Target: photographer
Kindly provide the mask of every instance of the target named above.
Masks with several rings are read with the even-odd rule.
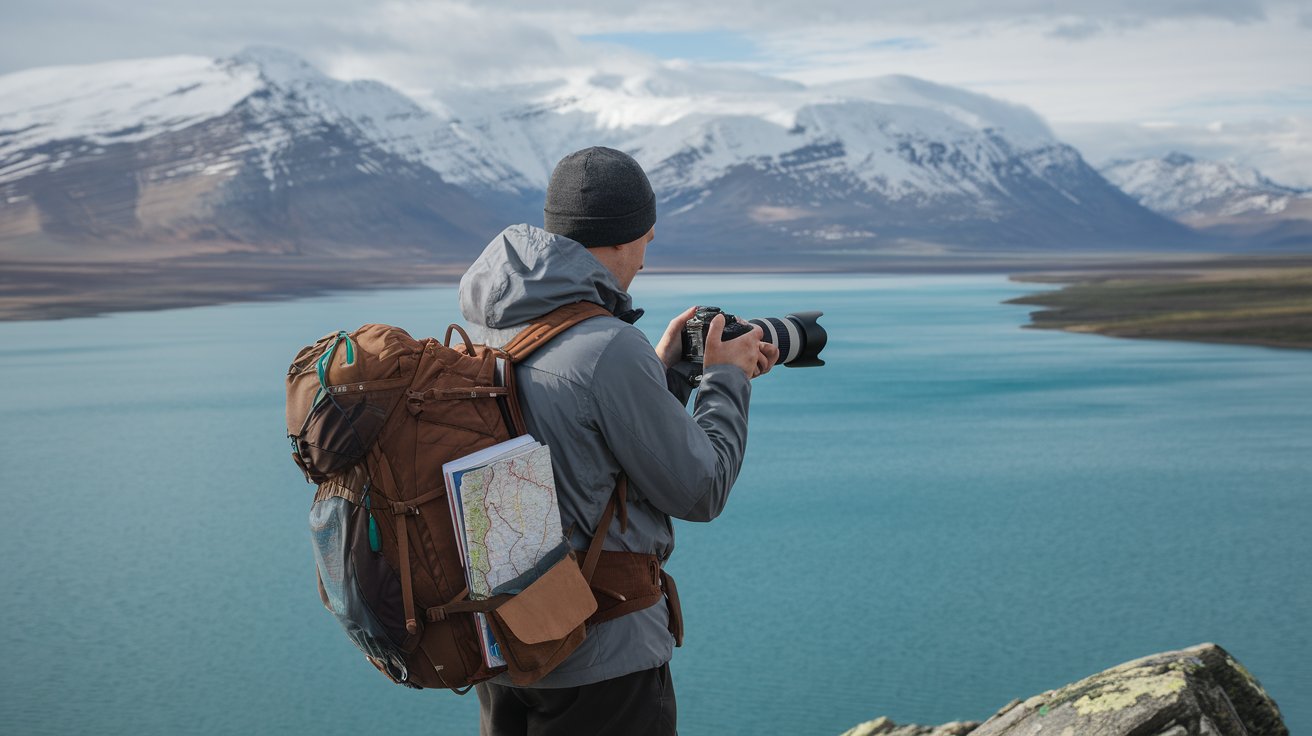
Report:
[[[613,149],[594,147],[567,156],[555,167],[547,194],[544,228],[514,225],[496,237],[462,278],[459,297],[464,318],[482,330],[484,342],[504,345],[525,323],[566,304],[589,300],[615,316],[591,318],[567,330],[514,368],[529,433],[551,448],[562,520],[574,549],[586,549],[594,534],[601,534],[611,561],[652,560],[652,579],[666,599],[588,627],[587,638],[565,661],[531,688],[514,687],[504,676],[478,686],[482,734],[675,734],[676,710],[668,663],[683,627],[672,582],[660,569],[674,548],[671,518],[708,522],[722,511],[744,458],[751,379],[769,371],[779,356],[777,347],[761,340],[761,327],[727,343],[719,340],[725,317],[715,317],[707,334],[701,383],[692,416],[684,409],[692,388],[673,369],[681,357],[681,333],[694,308],[672,319],[655,349],[632,323],[640,315],[627,292],[654,237],[655,197],[645,174],[633,158]],[[612,494],[622,502],[613,522],[597,529]],[[623,611],[627,595],[610,602]]]

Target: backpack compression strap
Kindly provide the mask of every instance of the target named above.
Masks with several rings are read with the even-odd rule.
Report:
[[[590,583],[595,573],[596,568],[601,556],[604,540],[617,511],[620,517],[620,530],[623,534],[627,529],[627,475],[621,472],[615,488],[601,517],[596,531],[582,561],[581,571],[585,579]]]

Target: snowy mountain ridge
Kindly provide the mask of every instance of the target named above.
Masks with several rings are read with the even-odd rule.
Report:
[[[226,59],[175,57],[31,70],[0,77],[0,240],[38,242],[44,233],[72,243],[93,240],[208,243],[207,248],[275,248],[280,252],[352,252],[356,242],[413,253],[468,246],[495,222],[537,219],[551,169],[563,155],[591,144],[628,150],[645,166],[658,193],[663,229],[689,255],[705,254],[709,243],[770,244],[784,260],[800,247],[927,248],[1166,247],[1190,241],[1188,231],[1136,204],[1087,165],[1076,150],[1056,139],[1040,117],[1022,106],[899,74],[811,87],[754,73],[671,64],[617,73],[588,70],[545,82],[458,93],[420,103],[379,82],[334,80],[291,52],[254,47]]]
[[[1025,147],[1040,147],[1056,143],[1046,125],[1032,111],[979,95],[904,76],[886,76],[859,82],[811,87],[744,72],[717,70],[707,73],[677,66],[630,77],[600,74],[542,86],[522,96],[484,103],[461,115],[462,128],[476,135],[521,174],[523,189],[544,190],[555,162],[585,141],[629,151],[659,179],[661,164],[684,151],[714,152],[714,157],[701,156],[695,170],[680,168],[677,173],[692,179],[662,181],[667,187],[694,188],[720,176],[731,165],[775,158],[808,145],[876,134],[886,140],[914,131],[933,137],[964,139],[993,132]],[[861,151],[845,160],[866,183],[892,180],[914,186],[930,186],[877,165],[883,163]],[[862,122],[872,114],[883,121],[876,129]],[[869,147],[883,147],[878,139],[868,139]],[[460,183],[479,184],[471,175]],[[452,110],[464,107],[450,102]]]
[[[1102,174],[1145,206],[1155,211],[1187,222],[1244,216],[1280,215],[1298,200],[1306,198],[1312,191],[1283,186],[1272,181],[1253,168],[1229,162],[1198,160],[1185,154],[1174,152],[1163,157],[1113,161],[1100,169]]]
[[[991,130],[1029,148],[1055,142],[1039,116],[1019,106],[909,77],[891,76],[812,88],[747,72],[662,67],[634,76],[597,74],[533,88],[500,90],[422,106],[389,87],[374,81],[343,82],[328,77],[295,55],[277,49],[251,48],[225,60],[182,56],[30,70],[0,77],[0,132],[0,156],[55,140],[77,138],[98,144],[139,140],[224,114],[247,97],[279,90],[291,96],[306,113],[334,122],[348,122],[385,150],[430,167],[451,184],[496,190],[544,190],[554,163],[585,140],[632,151],[651,169],[686,148],[698,148],[717,138],[726,144],[718,159],[701,161],[702,178],[713,178],[734,163],[778,156],[801,147],[798,143],[866,136],[869,145],[850,152],[846,161],[865,182],[889,182],[891,189],[933,187],[935,182],[917,179],[869,149],[914,130],[930,138],[964,139]]]
[[[255,47],[225,59],[185,56],[145,59],[77,66],[41,68],[0,77],[0,182],[31,174],[41,167],[61,165],[44,157],[15,162],[16,153],[61,140],[79,139],[94,146],[139,141],[225,115],[245,101],[278,99],[274,104],[306,118],[353,126],[382,148],[439,171],[481,169],[479,181],[495,182],[512,174],[479,156],[479,147],[460,142],[449,121],[375,80],[344,82],[327,77],[298,56],[276,49]],[[248,146],[269,150],[271,158],[285,140],[281,134],[268,137],[247,136]]]

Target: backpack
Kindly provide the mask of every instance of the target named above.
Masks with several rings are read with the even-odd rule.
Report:
[[[581,301],[558,309],[536,320],[501,349],[473,343],[462,327],[449,325],[443,340],[416,340],[400,328],[377,324],[327,335],[298,352],[287,374],[287,424],[293,460],[316,489],[309,516],[320,598],[367,660],[393,682],[413,688],[445,688],[459,692],[508,670],[514,683],[527,686],[548,673],[584,641],[586,627],[657,603],[664,597],[671,610],[671,631],[681,643],[682,625],[675,586],[656,556],[601,550],[606,530],[617,515],[624,530],[626,483],[622,475],[582,560],[569,548],[540,577],[517,594],[470,601],[462,560],[443,482],[442,465],[526,432],[515,388],[513,365],[574,324],[610,313],[597,305]],[[480,633],[474,614],[484,614],[507,666],[487,667],[482,654]],[[458,333],[463,343],[451,347],[452,333]]]

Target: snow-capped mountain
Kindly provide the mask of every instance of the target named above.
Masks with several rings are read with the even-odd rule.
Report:
[[[1208,224],[1224,218],[1280,215],[1312,192],[1280,185],[1268,179],[1255,169],[1226,162],[1202,160],[1177,152],[1158,158],[1113,161],[1099,170],[1105,177],[1150,209],[1185,222]]]
[[[1086,165],[1076,150],[1057,141],[1040,118],[1023,107],[901,75],[812,87],[747,72],[666,65],[631,74],[589,73],[561,80],[428,100],[423,105],[378,82],[332,80],[292,54],[272,49],[252,49],[227,59],[179,57],[31,70],[0,77],[0,248],[44,247],[51,241],[79,244],[159,243],[161,249],[360,253],[426,253],[465,259],[509,221],[539,222],[542,193],[557,159],[585,145],[607,145],[631,152],[649,172],[660,199],[658,232],[669,259],[731,260],[744,257],[802,262],[816,254],[907,250],[1144,248],[1197,245],[1192,232],[1140,206]]]
[[[439,143],[448,130],[439,118],[383,84],[331,80],[290,54],[266,48],[219,60],[181,57],[33,70],[0,77],[0,239],[15,248],[44,249],[51,240],[70,247],[102,251],[156,244],[160,253],[174,254],[204,251],[325,252],[363,255],[391,253],[470,255],[496,222],[493,207],[443,179],[416,151],[457,154],[469,148]]]
[[[1268,179],[1255,169],[1228,162],[1202,160],[1177,152],[1163,157],[1113,161],[1100,169],[1104,176],[1146,207],[1210,235],[1241,242],[1245,247],[1305,247],[1312,239],[1312,191],[1283,186]]]
[[[557,159],[588,143],[630,151],[647,169],[660,199],[662,249],[681,258],[708,254],[805,259],[808,251],[939,251],[956,247],[993,250],[1164,247],[1198,242],[1187,230],[1137,206],[1088,166],[1074,149],[1059,142],[1039,117],[1024,107],[902,75],[813,87],[745,72],[667,66],[628,76],[596,74],[480,97],[477,101],[444,100],[449,108],[464,110],[458,125],[520,174],[488,183],[447,170],[443,177],[473,188],[511,185],[529,200],[540,197]]]

